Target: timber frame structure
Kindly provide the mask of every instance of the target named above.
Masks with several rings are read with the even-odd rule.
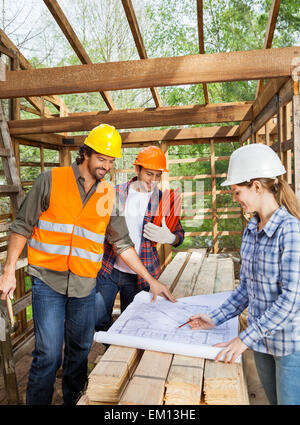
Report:
[[[131,0],[121,0],[140,58],[132,61],[93,64],[56,0],[43,0],[47,6],[83,65],[52,68],[34,69],[4,32],[0,29],[0,52],[9,58],[9,65],[0,79],[0,99],[9,99],[8,126],[19,174],[23,167],[39,167],[42,172],[48,167],[71,164],[71,152],[84,142],[85,135],[70,136],[70,132],[87,132],[104,121],[121,130],[124,150],[155,144],[160,145],[167,155],[169,146],[178,145],[207,144],[210,150],[210,156],[203,158],[168,159],[168,167],[180,162],[192,163],[206,161],[210,163],[211,173],[203,175],[181,176],[163,176],[163,187],[168,187],[170,180],[192,180],[211,179],[212,187],[211,193],[212,208],[198,210],[195,217],[213,220],[211,232],[186,232],[186,236],[213,236],[212,253],[219,253],[218,237],[242,233],[233,231],[218,232],[218,222],[219,218],[242,220],[240,208],[218,208],[217,197],[230,191],[217,189],[216,179],[226,175],[216,173],[216,163],[220,160],[228,160],[229,156],[218,157],[214,151],[217,143],[265,143],[273,148],[281,158],[287,170],[284,178],[292,186],[300,201],[300,108],[299,77],[300,47],[271,48],[273,36],[281,0],[272,1],[263,49],[259,50],[209,54],[205,54],[203,28],[203,0],[197,0],[199,48],[199,54],[190,56],[148,59],[144,44]],[[31,304],[31,293],[25,291],[26,266],[18,270],[18,281],[14,311],[20,326],[13,340],[15,355],[17,360],[33,341],[32,322],[27,322],[25,309]],[[256,98],[253,102],[210,103],[207,86],[210,82],[258,80]],[[163,105],[157,87],[201,83],[204,91],[205,104],[169,107]],[[111,90],[150,88],[156,108],[118,110],[109,94]],[[71,113],[59,96],[63,94],[92,92],[96,91],[101,95],[109,110],[96,112]],[[19,147],[23,145],[35,146],[40,151],[40,160],[36,162],[25,162],[21,160]],[[59,152],[57,162],[45,162],[44,157],[45,148]],[[170,247],[162,247],[160,254],[163,267],[169,263],[171,258]],[[8,231],[2,231],[0,251],[4,256],[7,248]],[[11,221],[17,213],[12,208],[10,212],[0,216],[1,225]],[[36,115],[38,119],[20,119],[21,109]],[[56,107],[57,113],[53,114],[45,105],[46,100]],[[180,126],[176,129],[154,130],[146,128]],[[110,175],[113,182],[117,172],[129,172],[133,170],[114,170]],[[0,186],[0,197],[7,197],[7,188]],[[26,98],[33,107],[23,106],[20,98]],[[23,189],[32,185],[33,181],[21,181]],[[185,127],[198,124],[209,124],[214,126]],[[144,131],[125,131],[134,128],[145,128]],[[185,216],[183,211],[182,220],[194,218]],[[239,123],[235,125],[224,125],[233,122]]]

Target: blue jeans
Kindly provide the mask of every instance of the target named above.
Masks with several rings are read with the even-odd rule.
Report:
[[[254,357],[258,373],[266,394],[271,405],[300,405],[300,352],[298,352],[284,356],[275,356],[268,354],[256,352],[254,350]]]
[[[50,405],[52,398],[57,371],[61,365],[62,359],[63,343],[65,343],[62,376],[62,388],[64,404],[75,404],[79,398],[87,380],[87,366],[88,354],[93,340],[95,317],[95,287],[87,297],[80,298],[70,297],[56,292],[38,278],[34,277],[32,285],[32,302],[35,338],[35,348],[33,352],[33,359],[29,374],[26,398],[26,404]]]
[[[96,284],[96,316],[95,331],[106,331],[112,325],[112,314],[114,302],[118,291],[120,291],[121,312],[123,312],[132,301],[135,296],[140,290],[138,287],[137,278],[137,274],[124,273],[115,268],[114,268],[109,276],[105,277],[102,276],[98,273]]]

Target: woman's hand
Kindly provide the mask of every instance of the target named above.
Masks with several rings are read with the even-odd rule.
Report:
[[[192,321],[189,323],[189,326],[194,330],[201,329],[205,330],[206,329],[210,329],[214,327],[214,323],[207,314],[200,314],[198,315],[193,316],[188,320]]]
[[[229,341],[222,343],[215,344],[214,347],[225,347],[224,349],[219,352],[215,359],[216,363],[217,362],[221,360],[223,356],[225,356],[223,361],[226,363],[234,363],[238,356],[244,352],[248,347],[247,345],[243,343],[241,339],[238,337],[235,338]]]

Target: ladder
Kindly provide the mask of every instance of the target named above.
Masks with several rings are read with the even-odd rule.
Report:
[[[0,184],[0,197],[10,196],[11,206],[15,217],[24,198],[24,194],[22,188],[17,167],[12,143],[3,107],[2,101],[0,101],[0,156],[2,160],[3,169],[6,180],[6,184]],[[0,328],[0,355],[5,387],[7,396],[8,404],[20,404],[20,400],[19,396],[12,346],[8,316],[6,301],[0,300],[0,326],[2,326],[2,331]],[[9,229],[9,223],[0,224],[0,232],[7,232]]]

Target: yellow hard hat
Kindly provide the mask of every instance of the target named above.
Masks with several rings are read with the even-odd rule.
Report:
[[[85,138],[84,144],[88,146],[97,152],[101,154],[118,158],[122,158],[122,150],[121,152],[122,141],[121,137],[118,131],[114,127],[107,124],[101,124],[90,131],[89,135]]]

